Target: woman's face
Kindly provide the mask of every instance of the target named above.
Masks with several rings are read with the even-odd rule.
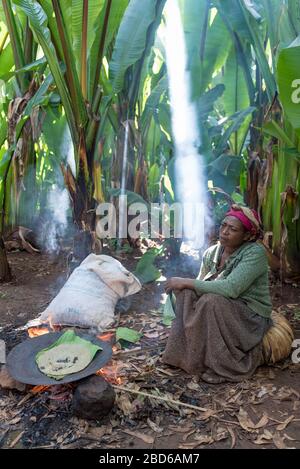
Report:
[[[236,218],[231,216],[227,216],[221,224],[219,232],[219,238],[221,245],[225,247],[236,248],[240,247],[244,242],[250,240],[250,232],[246,230],[240,220]]]

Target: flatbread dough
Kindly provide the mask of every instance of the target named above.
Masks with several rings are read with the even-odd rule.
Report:
[[[70,374],[78,372],[87,367],[93,358],[90,351],[84,345],[76,343],[72,344],[61,344],[45,351],[36,360],[38,367],[41,372],[49,376],[58,376]]]

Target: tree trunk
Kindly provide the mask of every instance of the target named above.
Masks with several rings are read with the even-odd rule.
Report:
[[[7,282],[9,282],[12,278],[12,276],[9,264],[7,259],[5,247],[4,242],[2,236],[0,239],[0,283]]]
[[[76,230],[74,237],[73,250],[73,257],[80,262],[92,252],[94,239],[93,234],[95,230],[96,214],[95,215],[96,207],[92,197],[93,191],[93,186],[87,184],[81,170],[76,180],[73,175],[71,170],[68,166],[66,169],[63,165],[61,167],[63,172],[65,183],[69,193],[72,205],[73,219]]]

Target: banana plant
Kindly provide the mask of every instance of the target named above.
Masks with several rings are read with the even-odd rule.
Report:
[[[74,149],[76,171],[74,175],[69,166],[62,165],[65,183],[69,191],[73,207],[74,222],[81,234],[77,237],[79,246],[84,239],[91,238],[91,233],[94,229],[95,217],[95,194],[101,195],[101,143],[105,126],[101,118],[103,114],[109,119],[116,134],[120,131],[121,122],[131,118],[134,112],[143,64],[150,50],[155,30],[159,23],[161,13],[165,0],[145,0],[144,2],[123,0],[116,2],[109,0],[57,1],[59,0],[14,0],[14,5],[25,14],[34,37],[42,49],[61,100],[69,127]],[[124,96],[124,90],[128,98],[127,104],[116,112],[116,105]],[[65,74],[62,70],[61,62],[65,67]]]
[[[272,145],[273,149],[272,168],[272,177],[265,191],[266,197],[264,204],[264,212],[268,229],[273,230],[273,237],[274,249],[282,260],[282,266],[287,274],[292,275],[300,272],[299,268],[300,260],[299,252],[300,246],[299,194],[300,186],[300,146],[299,95],[300,87],[299,71],[300,47],[296,38],[289,46],[280,50],[277,60],[277,77],[280,102],[283,108],[283,112],[280,121],[276,122],[276,117],[264,126],[263,130],[273,138],[276,145]],[[271,174],[271,169],[267,168]]]
[[[1,280],[10,280],[10,271],[4,250],[3,238],[5,225],[12,224],[20,224],[21,205],[25,205],[28,214],[27,221],[33,215],[35,207],[35,153],[33,149],[33,133],[36,133],[33,116],[29,119],[31,112],[27,106],[36,92],[37,86],[31,67],[26,66],[34,60],[37,50],[37,44],[28,28],[28,24],[23,14],[16,18],[10,1],[3,0],[0,8],[1,32],[0,56],[2,85],[1,96],[1,106],[6,115],[4,119],[1,115],[1,126],[0,147],[1,155],[0,186],[1,222],[0,232],[1,246]],[[15,64],[15,72],[10,71]],[[31,190],[23,191],[24,186]]]
[[[230,12],[230,4],[234,7],[233,2],[219,2],[219,9],[228,8],[227,23],[242,44],[242,40],[251,45],[256,65],[256,74],[249,73],[252,84],[248,89],[250,101],[256,108],[250,129],[250,134],[247,200],[248,204],[261,212],[265,229],[272,233],[272,247],[274,252],[281,260],[281,269],[284,275],[294,275],[299,273],[299,216],[298,212],[299,170],[299,142],[298,138],[299,130],[298,106],[291,98],[297,99],[297,86],[299,53],[297,39],[300,30],[295,8],[295,1],[281,2],[274,0],[239,1],[239,9],[234,8]],[[246,62],[243,66],[246,78]],[[253,85],[255,92],[254,96],[251,90]]]

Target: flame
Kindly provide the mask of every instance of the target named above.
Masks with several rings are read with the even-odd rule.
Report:
[[[30,391],[32,394],[36,395],[44,392],[49,391],[49,399],[51,399],[57,401],[64,401],[62,402],[68,401],[72,398],[74,386],[73,384],[64,384],[60,385],[58,384],[56,385],[38,385],[33,387]]]
[[[111,333],[101,334],[103,335],[99,335],[96,337],[104,341],[111,341],[111,339],[114,335],[114,333],[110,332]]]
[[[28,334],[30,338],[37,337],[54,331],[55,332],[60,331],[62,327],[59,325],[54,325],[52,322],[51,314],[45,322],[44,325],[29,328],[28,330]]]
[[[115,335],[114,332],[109,332],[101,335],[99,335],[96,337],[106,342],[108,342],[112,343],[112,339],[114,336]],[[112,345],[112,349],[113,353],[115,353],[119,350],[117,345]]]
[[[34,386],[30,391],[31,393],[36,394],[47,391],[50,387],[51,386],[43,385],[36,385],[38,386]]]
[[[50,332],[48,328],[49,327],[43,326],[45,327],[32,327],[28,329],[28,334],[30,338],[31,338],[46,334]]]
[[[116,384],[121,385],[124,381],[124,379],[120,376],[118,376],[121,366],[116,363],[113,363],[113,364],[100,369],[96,373],[96,375],[101,376],[107,381],[111,383],[112,384]]]
[[[102,368],[96,372],[96,375],[101,376],[107,381],[111,383],[112,384],[122,384],[123,380],[119,375],[119,370],[120,372],[121,365],[116,363],[117,362],[112,361],[110,365],[108,365],[103,368]],[[114,332],[108,332],[101,335],[99,335],[96,337],[104,341],[109,342],[111,343],[114,336]],[[118,349],[117,345],[113,345],[112,348],[113,353],[115,353]]]

